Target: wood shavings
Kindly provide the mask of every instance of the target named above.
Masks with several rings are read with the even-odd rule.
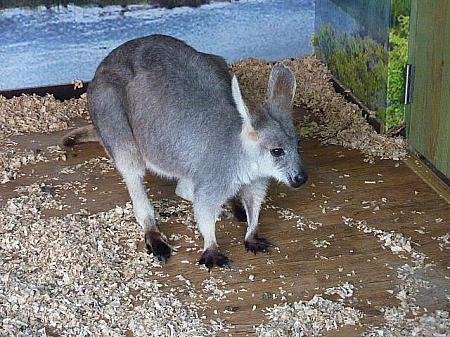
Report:
[[[436,237],[432,237],[433,240],[437,240],[438,241],[439,249],[442,251],[450,249],[450,232],[449,232],[444,235]]]
[[[35,163],[45,161],[46,157],[40,153],[36,153],[31,150],[18,149],[15,143],[7,140],[2,141],[0,137],[0,184],[4,184],[9,182],[9,181],[17,179],[19,175],[20,169],[24,166]]]
[[[385,320],[386,318],[388,328],[385,327],[381,328],[374,327],[364,334],[365,337],[444,337],[448,336],[448,332],[450,331],[450,322],[449,313],[446,311],[437,310],[430,314],[425,314],[421,316],[410,318],[405,317],[405,313],[394,308],[389,310],[385,310]]]
[[[315,336],[327,331],[334,330],[345,325],[354,325],[358,323],[363,316],[361,312],[350,307],[345,307],[342,303],[336,302],[322,298],[321,295],[315,295],[310,301],[300,301],[289,304],[276,305],[268,309],[266,314],[270,319],[268,323],[260,325],[256,329],[258,336],[267,337],[283,336],[298,337]]]
[[[18,149],[15,144],[8,138],[25,133],[40,132],[49,132],[61,130],[67,128],[69,120],[76,117],[88,118],[85,94],[79,99],[73,99],[62,102],[55,99],[51,94],[44,97],[33,95],[24,95],[8,99],[0,95],[0,183],[4,184],[17,178],[21,167],[31,164],[46,160],[43,154],[34,152],[27,149]]]
[[[338,295],[341,299],[345,299],[353,296],[353,294],[355,287],[350,283],[346,282],[338,285],[338,286],[327,288],[324,293],[327,295]]]
[[[10,99],[0,96],[0,133],[3,137],[25,133],[58,131],[67,128],[69,120],[76,117],[88,118],[86,95],[84,94],[81,98],[62,101],[57,100],[51,94],[44,97],[33,95],[24,95]]]
[[[332,244],[329,241],[325,240],[324,240],[315,239],[310,242],[316,247],[319,248],[326,248]]]
[[[323,225],[318,222],[311,221],[302,216],[296,214],[292,209],[288,208],[283,208],[270,204],[264,205],[264,209],[271,209],[276,211],[280,219],[287,221],[295,220],[296,224],[296,228],[297,228],[303,231],[307,229],[316,230]]]
[[[74,86],[74,90],[83,88],[84,84],[82,80],[74,80],[71,82]]]
[[[397,268],[397,277],[401,282],[396,286],[396,290],[389,290],[400,302],[400,306],[388,307],[383,308],[385,323],[382,327],[370,327],[364,335],[366,337],[377,337],[418,336],[425,337],[446,336],[445,333],[449,331],[450,325],[449,312],[436,310],[433,314],[423,313],[424,309],[419,307],[416,299],[422,289],[426,289],[430,287],[430,282],[425,277],[427,271],[431,265],[425,263],[427,256],[413,248],[409,239],[404,237],[402,233],[388,232],[370,226],[364,221],[358,221],[343,217],[344,223],[350,227],[354,227],[365,233],[373,235],[383,242],[383,247],[389,247],[391,252],[397,255],[406,254],[411,258],[412,265],[405,264]]]
[[[211,301],[213,299],[217,301],[220,301],[226,298],[226,295],[233,292],[233,290],[225,289],[224,288],[226,284],[224,280],[220,278],[214,277],[210,277],[202,282],[203,292],[207,294],[208,296],[207,301]]]
[[[96,172],[97,170],[103,173],[106,173],[116,169],[115,168],[112,163],[110,159],[105,157],[98,157],[87,160],[68,169],[71,174],[75,171],[80,171],[78,170],[83,169],[87,172],[92,172],[95,168]],[[66,173],[67,175],[67,172],[63,172]]]
[[[198,306],[178,299],[174,293],[161,291],[162,284],[148,277],[159,273],[160,263],[143,252],[137,251],[136,242],[142,237],[141,229],[134,223],[131,203],[115,207],[111,210],[90,215],[80,213],[57,217],[45,218],[41,213],[46,209],[59,208],[61,205],[54,187],[43,184],[18,187],[19,196],[8,200],[0,210],[0,271],[0,299],[2,303],[0,310],[0,336],[40,336],[49,335],[49,331],[56,335],[79,336],[121,336],[126,331],[131,331],[133,336],[213,336],[219,331],[227,331],[227,326],[217,319],[206,322],[198,313]]]
[[[389,248],[392,252],[396,253],[405,252],[410,253],[412,252],[411,241],[402,234],[393,232],[388,232],[368,226],[368,224],[364,221],[355,221],[351,218],[342,217],[345,224],[351,227],[355,227],[359,230],[367,234],[371,234],[375,236],[384,242],[383,247]]]

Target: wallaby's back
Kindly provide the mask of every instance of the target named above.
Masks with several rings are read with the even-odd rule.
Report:
[[[89,88],[88,97],[94,100],[103,94],[102,86],[113,86],[116,93],[120,93],[126,117],[137,145],[145,159],[168,171],[172,171],[177,175],[183,175],[187,171],[198,169],[198,165],[205,163],[205,157],[210,155],[219,156],[227,153],[230,161],[230,143],[240,131],[242,123],[232,98],[231,83],[226,63],[220,56],[201,53],[181,41],[167,36],[153,35],[125,43],[111,52],[100,65]],[[95,106],[90,108],[94,125],[107,116],[97,116]]]

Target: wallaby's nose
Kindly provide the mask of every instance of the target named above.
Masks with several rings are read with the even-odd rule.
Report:
[[[295,188],[297,188],[304,184],[308,179],[308,176],[306,172],[302,172],[302,173],[295,176],[293,178],[291,182],[291,186]]]

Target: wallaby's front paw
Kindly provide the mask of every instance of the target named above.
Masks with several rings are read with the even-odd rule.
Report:
[[[231,262],[228,258],[228,257],[220,253],[217,249],[218,248],[209,248],[204,251],[200,260],[199,259],[199,264],[201,265],[205,265],[210,271],[214,266],[215,265],[219,267],[231,267]]]
[[[271,247],[274,245],[267,240],[263,238],[260,238],[256,235],[252,236],[254,237],[247,239],[249,240],[245,240],[245,247],[247,251],[251,251],[252,252],[256,255],[257,252],[266,252],[270,251]]]
[[[158,258],[159,261],[167,262],[167,261],[171,254],[172,249],[165,241],[162,237],[161,233],[156,231],[149,231],[145,233],[145,241],[149,254],[153,253],[154,256]]]

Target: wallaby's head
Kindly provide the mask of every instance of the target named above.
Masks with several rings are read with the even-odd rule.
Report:
[[[295,76],[290,69],[281,64],[276,64],[270,74],[267,91],[267,100],[256,112],[249,111],[242,97],[237,79],[233,76],[232,83],[232,90],[234,101],[243,121],[241,136],[243,145],[257,169],[262,176],[270,176],[285,184],[295,188],[299,187],[307,181],[307,175],[302,160],[298,152],[298,140],[297,133],[292,120],[292,108],[296,85]]]

